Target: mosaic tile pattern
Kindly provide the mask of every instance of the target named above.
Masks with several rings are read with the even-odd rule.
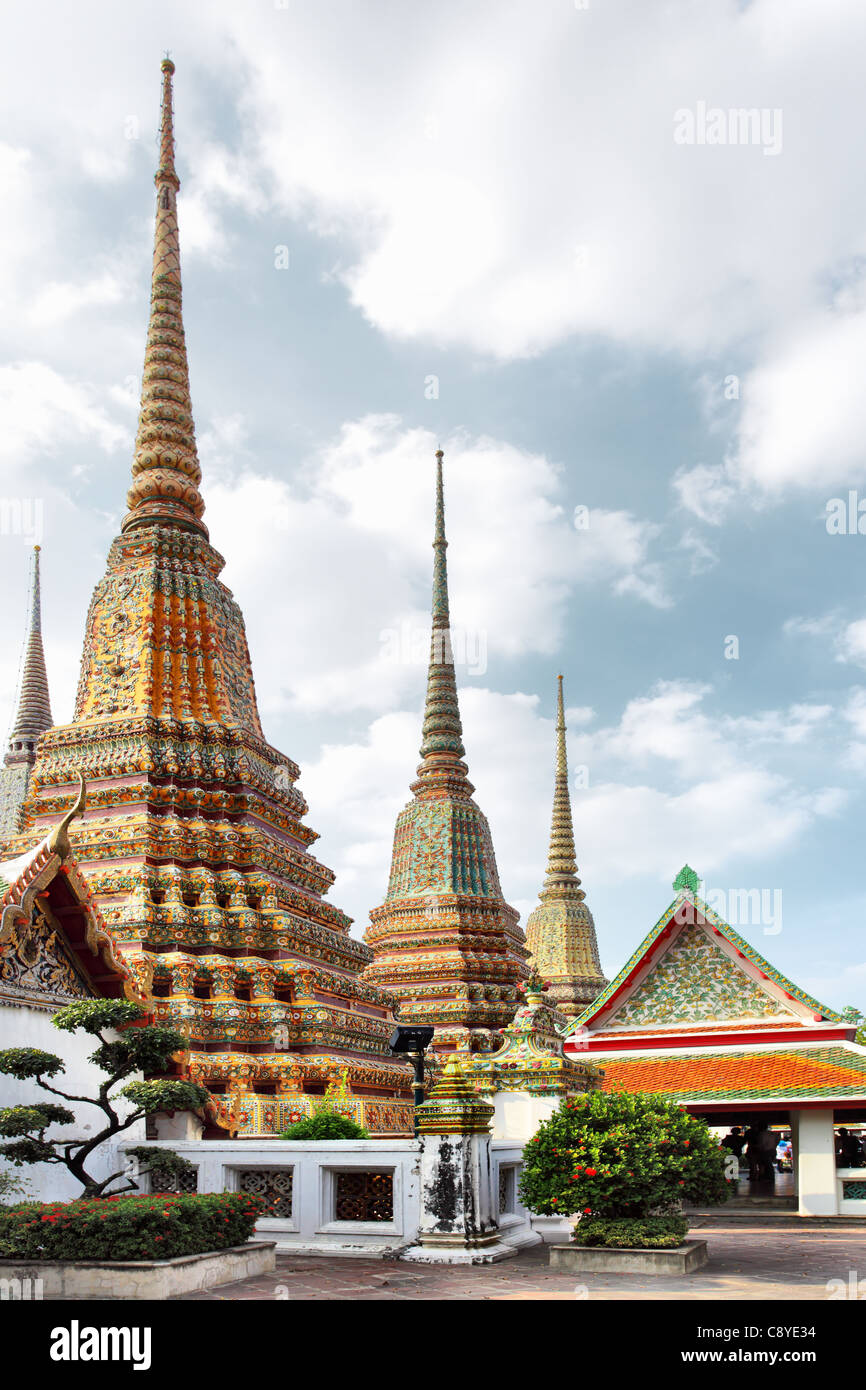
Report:
[[[678,936],[624,1006],[615,1013],[608,1026],[612,1028],[645,1025],[669,1026],[673,1024],[769,1019],[791,1015],[716,944],[711,941],[702,927],[694,923],[683,926]]]

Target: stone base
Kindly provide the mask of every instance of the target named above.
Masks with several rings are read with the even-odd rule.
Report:
[[[574,1218],[538,1215],[532,1214],[531,1219],[532,1228],[544,1243],[557,1245],[564,1244],[570,1241],[575,1222]]]
[[[506,1245],[498,1240],[480,1246],[456,1245],[414,1245],[405,1250],[399,1258],[411,1262],[432,1264],[475,1265],[491,1263],[514,1257],[519,1253],[518,1247]]]
[[[174,1296],[260,1275],[275,1270],[275,1242],[258,1240],[236,1247],[161,1261],[50,1261],[0,1259],[0,1280],[10,1279],[41,1281],[41,1299],[98,1300],[163,1300]]]
[[[708,1262],[707,1242],[703,1240],[687,1240],[681,1246],[668,1249],[617,1249],[600,1246],[555,1245],[550,1248],[550,1267],[573,1273],[626,1273],[646,1275],[685,1275],[693,1272]]]

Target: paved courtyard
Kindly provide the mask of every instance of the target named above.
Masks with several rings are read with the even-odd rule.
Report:
[[[697,1220],[689,1234],[709,1240],[710,1263],[692,1276],[639,1278],[633,1275],[569,1275],[549,1270],[547,1247],[534,1247],[501,1264],[474,1267],[420,1266],[389,1260],[278,1255],[275,1273],[182,1297],[176,1301],[293,1300],[300,1301],[357,1300],[573,1300],[577,1299],[734,1300],[828,1300],[836,1279],[849,1291],[853,1277],[863,1281],[861,1293],[866,1298],[866,1223],[802,1226],[774,1221],[747,1223],[715,1218],[707,1222]]]

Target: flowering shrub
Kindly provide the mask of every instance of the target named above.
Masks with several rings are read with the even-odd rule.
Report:
[[[590,1218],[639,1218],[678,1211],[681,1202],[724,1203],[729,1191],[725,1176],[726,1155],[701,1119],[692,1116],[675,1104],[655,1095],[595,1091],[563,1101],[558,1109],[526,1144],[519,1191],[522,1202],[532,1211],[546,1215],[580,1215],[582,1229]]]
[[[216,1193],[212,1194],[123,1196],[50,1203],[26,1203],[0,1210],[0,1258],[55,1260],[152,1260],[208,1252],[245,1243],[253,1233],[257,1218],[267,1210],[266,1200],[254,1193]]]

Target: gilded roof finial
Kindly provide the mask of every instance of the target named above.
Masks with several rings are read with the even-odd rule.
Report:
[[[17,709],[5,759],[6,766],[18,762],[34,762],[35,741],[53,724],[41,629],[40,546],[34,545],[33,550],[29,604],[29,622],[21,672]]]
[[[205,507],[198,489],[201,476],[197,455],[183,324],[179,242],[176,195],[180,185],[174,162],[172,87],[174,64],[167,55],[162,62],[162,98],[158,166],[155,176],[157,195],[150,317],[142,385],[141,405],[132,471],[134,480],[126,498],[129,509],[122,526],[124,533],[141,526],[159,524],[197,531],[207,538],[207,530],[201,518]]]
[[[700,886],[700,877],[687,863],[678,873],[672,885],[675,891],[679,891],[688,890],[694,894],[698,893]]]
[[[431,647],[421,749],[422,762],[418,769],[418,777],[424,779],[442,771],[465,780],[467,767],[461,761],[465,753],[457,694],[451,634],[447,572],[443,472],[443,452],[441,448],[436,451],[436,490]]]

